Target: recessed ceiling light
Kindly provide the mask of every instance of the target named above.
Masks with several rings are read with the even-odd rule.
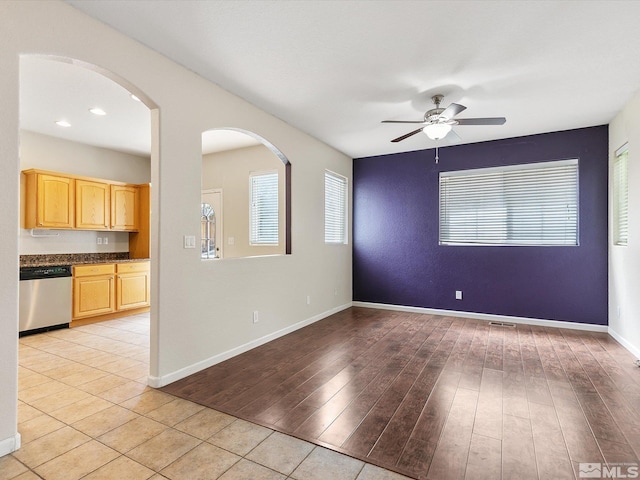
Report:
[[[95,108],[88,109],[91,113],[99,116],[103,116],[107,114],[106,113],[103,109],[95,107]]]
[[[64,120],[59,120],[55,122],[58,126],[63,127],[70,127],[71,125],[68,121]]]
[[[140,98],[135,95],[136,94],[132,94],[130,95],[133,100],[139,102],[141,102]]]

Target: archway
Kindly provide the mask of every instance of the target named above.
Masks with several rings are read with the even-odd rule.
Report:
[[[114,73],[96,65],[79,60],[65,57],[27,54],[20,57],[20,87],[21,169],[36,168],[89,177],[101,178],[135,184],[149,184],[158,174],[158,161],[157,148],[159,136],[158,107],[147,94],[127,80]],[[98,161],[106,157],[99,155],[85,162],[73,162],[68,159],[57,168],[54,162],[22,165],[23,153],[28,146],[24,140],[26,136],[40,136],[44,146],[52,145],[54,140],[68,152],[73,151],[75,143],[110,152],[106,155],[111,159],[119,158],[117,165],[100,167]],[[147,120],[142,128],[144,139],[137,144],[127,144],[121,149],[112,147],[112,142],[120,133],[97,123],[106,118],[121,119],[132,115],[131,109],[142,109]],[[64,101],[69,108],[60,114],[76,116],[71,127],[59,127],[53,123],[61,118],[43,118],[33,124],[28,118],[32,110],[27,111],[27,100],[31,102]],[[96,247],[97,241],[92,237],[92,246],[98,252],[116,252],[131,245],[130,234],[125,232],[104,232],[99,236],[100,240],[107,238],[108,242],[100,242],[101,247]],[[88,232],[69,231],[65,232],[65,245],[55,245],[54,239],[47,239],[47,250],[41,253],[75,253],[65,249],[75,249],[81,243],[88,245]],[[151,282],[156,283],[157,269],[154,260],[157,250],[157,228],[152,227],[155,221],[149,220],[146,227],[146,257],[151,259]],[[45,87],[39,85],[30,89],[28,83],[34,77],[33,69],[48,69],[56,74],[39,76],[47,80],[61,82],[74,80],[74,85],[68,84],[65,91],[60,92],[60,85]],[[150,345],[150,374],[157,371],[157,319],[152,311]],[[109,89],[109,98],[113,99],[122,94],[114,104],[99,104],[101,89]],[[71,105],[67,97],[79,94],[80,87],[84,90],[83,105]],[[75,132],[74,135],[60,134],[55,131],[32,127],[38,124]],[[142,160],[138,166],[126,165],[128,159],[135,163],[136,156],[146,158],[146,164]],[[110,133],[111,137],[90,134],[92,121],[96,133]],[[89,110],[99,106],[106,111],[107,116]],[[117,178],[119,166],[127,173],[121,178]],[[52,102],[46,106],[46,112],[51,113],[54,108]],[[32,242],[27,253],[37,253]],[[29,128],[30,134],[23,133],[24,128]],[[157,204],[157,200],[148,198],[149,202]],[[19,254],[25,253],[19,243]],[[153,191],[154,198],[158,198],[158,191]]]
[[[218,223],[218,228],[224,232],[220,257],[227,258],[247,257],[280,254],[291,254],[291,164],[285,155],[269,141],[253,132],[237,128],[216,128],[203,132],[202,137],[203,164],[202,169],[202,192],[214,189],[221,192],[224,216],[222,224]]]

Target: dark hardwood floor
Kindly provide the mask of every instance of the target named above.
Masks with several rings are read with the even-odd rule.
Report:
[[[360,308],[351,308],[163,388],[167,392],[418,479],[519,479],[578,479],[579,463],[640,463],[640,368],[634,366],[632,355],[607,334],[535,326],[495,327],[484,321]]]

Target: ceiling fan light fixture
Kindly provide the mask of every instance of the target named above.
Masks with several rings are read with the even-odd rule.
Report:
[[[444,123],[434,123],[426,125],[423,129],[423,131],[431,140],[440,140],[443,138],[451,131],[452,127],[450,124]]]

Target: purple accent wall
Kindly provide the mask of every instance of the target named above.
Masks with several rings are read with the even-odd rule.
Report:
[[[574,130],[441,148],[439,165],[434,163],[434,149],[355,159],[353,177],[353,299],[358,301],[606,325],[608,321],[607,235],[608,221],[608,129],[606,125]],[[474,246],[442,246],[438,244],[438,172],[445,171],[557,160],[579,158],[579,246],[568,247]],[[463,300],[455,300],[455,290],[463,290]]]

